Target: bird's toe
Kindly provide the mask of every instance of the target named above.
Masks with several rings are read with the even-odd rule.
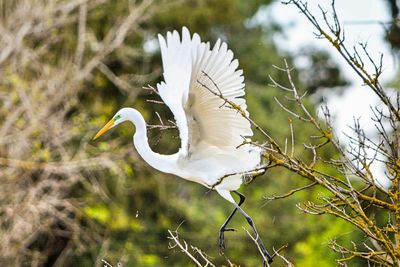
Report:
[[[219,245],[220,253],[222,254],[225,249],[224,231],[222,229],[219,234]]]

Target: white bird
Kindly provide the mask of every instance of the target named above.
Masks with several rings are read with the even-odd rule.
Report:
[[[244,137],[253,135],[250,123],[237,110],[227,107],[225,101],[216,94],[221,94],[226,99],[239,106],[247,116],[246,103],[242,97],[245,93],[243,71],[238,69],[238,60],[233,58],[233,52],[227,48],[227,44],[218,40],[211,50],[209,43],[202,42],[196,33],[191,37],[187,28],[183,26],[181,39],[177,31],[167,32],[166,39],[158,34],[162,57],[164,82],[157,84],[159,95],[174,115],[179,132],[181,147],[177,153],[170,155],[164,155],[153,152],[149,145],[146,128],[146,123],[142,115],[136,110],[132,108],[122,108],[113,117],[96,135],[94,140],[111,128],[125,121],[130,121],[135,125],[136,131],[133,137],[133,143],[141,157],[150,165],[157,170],[178,176],[190,181],[196,182],[215,190],[224,198],[234,205],[234,209],[220,229],[219,244],[221,249],[224,249],[224,232],[234,230],[225,227],[238,209],[251,226],[257,237],[257,241],[263,253],[264,265],[266,265],[265,259],[272,261],[259,236],[252,220],[243,210],[240,206],[246,198],[236,190],[241,186],[243,179],[243,174],[257,167],[260,163],[261,157],[259,148],[249,145],[241,145]],[[239,204],[235,202],[230,192],[235,192],[240,198]]]

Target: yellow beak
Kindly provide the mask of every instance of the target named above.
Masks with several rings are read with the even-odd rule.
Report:
[[[106,132],[111,128],[112,128],[114,124],[114,120],[110,120],[95,136],[93,139],[94,140],[101,136],[102,135]]]

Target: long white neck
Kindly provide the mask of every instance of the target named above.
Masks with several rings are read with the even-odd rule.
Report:
[[[163,172],[170,173],[174,173],[177,168],[177,164],[178,154],[168,155],[163,155],[152,151],[149,145],[148,141],[146,123],[142,115],[136,110],[132,108],[124,108],[123,111],[125,119],[131,122],[135,125],[136,131],[133,137],[133,142],[135,147],[140,155],[148,164],[154,168]]]

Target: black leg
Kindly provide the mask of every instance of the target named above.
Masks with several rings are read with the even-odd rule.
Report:
[[[246,214],[242,208],[238,205],[237,204],[236,209],[238,209],[246,219],[249,224],[252,228],[255,235],[255,240],[257,241],[259,248],[260,246],[261,251],[264,256],[268,261],[268,263],[270,263],[274,260],[272,258],[265,247],[258,233],[254,223],[250,216]],[[263,266],[265,266],[267,265],[265,261],[263,261]]]
[[[234,229],[232,228],[226,228],[227,225],[234,215],[237,210],[237,207],[235,207],[224,223],[221,227],[219,233],[219,245],[220,251],[223,251],[225,249],[224,236],[224,232],[229,231],[234,231]],[[239,196],[240,199],[238,205],[239,206],[244,203],[245,199],[245,196],[242,194],[236,191],[232,191],[235,193]]]

